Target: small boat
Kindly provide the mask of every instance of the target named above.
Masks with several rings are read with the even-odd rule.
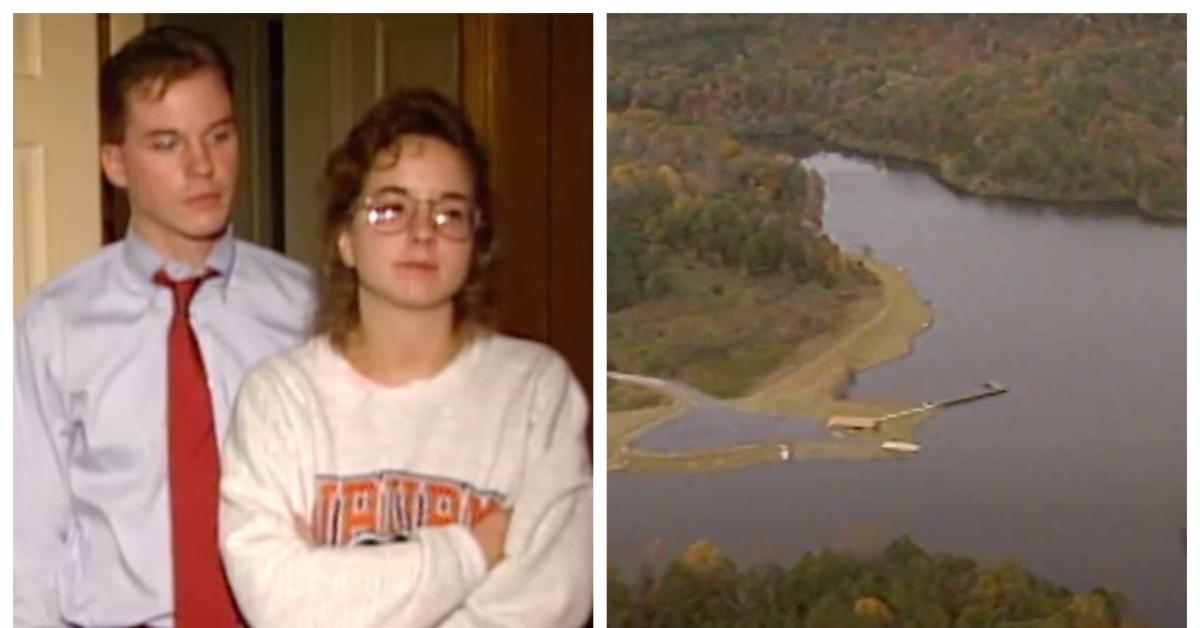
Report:
[[[882,443],[881,448],[886,451],[899,453],[914,454],[920,452],[920,445],[912,442],[891,440]]]

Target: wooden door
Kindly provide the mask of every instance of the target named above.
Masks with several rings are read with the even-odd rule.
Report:
[[[13,243],[14,310],[18,311],[28,294],[47,280],[96,250],[101,244],[100,176],[98,153],[99,140],[97,20],[95,14],[16,14],[13,18],[14,160]]]
[[[591,15],[469,15],[463,17],[463,106],[488,146],[497,201],[496,221],[500,245],[500,328],[507,332],[545,342],[560,350],[590,393],[592,362],[592,24]]]

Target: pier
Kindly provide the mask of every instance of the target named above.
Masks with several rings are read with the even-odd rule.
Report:
[[[948,400],[943,401],[932,406],[936,408],[948,407],[967,403],[989,397],[1007,393],[1008,389],[1000,383],[994,381],[990,381],[983,384],[984,390]]]
[[[825,425],[830,429],[852,431],[878,430],[879,425],[889,420],[917,413],[969,403],[1008,392],[1008,388],[996,381],[989,381],[982,384],[983,390],[937,402],[926,402],[918,406],[877,417],[863,417],[835,416],[830,418]]]

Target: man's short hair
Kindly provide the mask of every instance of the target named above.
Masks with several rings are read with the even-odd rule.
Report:
[[[145,89],[152,98],[159,98],[173,82],[187,77],[205,68],[217,71],[232,98],[233,91],[234,69],[226,54],[216,42],[204,35],[183,27],[165,25],[148,29],[127,43],[103,64],[100,79],[101,137],[103,143],[121,143],[124,139],[127,105],[127,97],[133,89]]]

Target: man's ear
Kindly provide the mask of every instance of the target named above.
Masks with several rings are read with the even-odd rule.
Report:
[[[123,189],[127,187],[127,181],[124,156],[121,145],[105,143],[101,145],[101,150],[100,155],[102,168],[106,177],[111,184],[119,188]]]
[[[344,265],[349,268],[355,268],[355,262],[353,248],[350,239],[350,235],[347,228],[342,228],[337,238],[337,245],[340,258]]]

